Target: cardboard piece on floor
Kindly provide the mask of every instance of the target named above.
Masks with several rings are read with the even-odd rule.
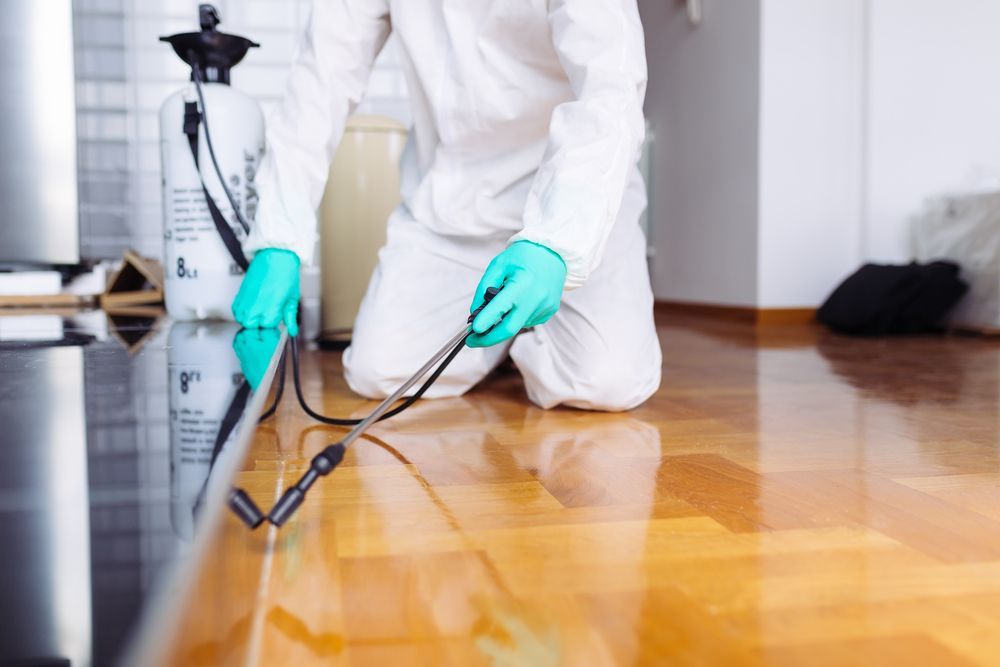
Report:
[[[123,266],[111,276],[107,289],[100,299],[102,308],[110,314],[140,306],[154,306],[163,303],[163,269],[160,263],[153,259],[142,257],[132,250],[125,250]]]
[[[62,293],[46,295],[15,295],[0,296],[0,308],[84,308],[94,304],[95,298],[91,296]]]

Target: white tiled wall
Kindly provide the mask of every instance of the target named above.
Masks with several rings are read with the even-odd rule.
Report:
[[[162,256],[158,127],[158,109],[163,100],[187,80],[189,72],[168,46],[157,39],[162,35],[198,30],[198,0],[74,0],[77,62],[78,138],[80,153],[81,243],[84,258],[118,257],[127,246],[149,256]],[[232,73],[232,86],[258,98],[267,114],[280,98],[299,37],[309,14],[311,0],[217,0],[223,31],[243,35],[261,44]],[[358,112],[386,114],[410,124],[404,79],[391,40],[375,64],[367,95]]]

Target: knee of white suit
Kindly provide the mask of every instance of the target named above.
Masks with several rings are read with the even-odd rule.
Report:
[[[345,350],[343,358],[345,380],[353,392],[370,399],[383,399],[397,389],[408,378],[402,371],[392,368],[391,361],[387,359],[387,355],[380,355],[373,345],[354,343]]]
[[[413,360],[409,363],[384,350],[380,352],[378,345],[354,343],[345,350],[343,358],[345,380],[352,391],[367,398],[376,399],[384,398],[400,387],[420,366],[424,360]],[[460,396],[467,391],[487,373],[488,368],[480,371],[456,359],[424,394],[424,398],[442,398]]]
[[[543,408],[549,408],[561,405],[589,410],[615,412],[631,410],[642,404],[659,388],[661,377],[660,358],[646,358],[645,363],[638,360],[631,360],[627,363],[619,363],[621,359],[609,359],[593,360],[577,370],[572,378],[549,378],[545,381],[527,383],[528,396],[533,402]]]
[[[380,378],[375,371],[376,359],[365,353],[365,347],[353,344],[345,350],[343,356],[344,376],[347,383],[352,391],[364,397],[374,399],[383,398],[393,391],[386,387],[387,383],[385,378]]]

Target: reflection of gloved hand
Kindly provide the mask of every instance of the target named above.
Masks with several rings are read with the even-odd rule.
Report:
[[[280,342],[280,331],[274,327],[269,329],[241,329],[235,336],[233,342],[233,348],[240,363],[241,369],[252,390],[256,391],[267,369],[271,359]]]
[[[252,260],[232,305],[232,311],[236,321],[247,328],[274,328],[283,320],[291,336],[298,335],[297,314],[299,299],[299,258],[295,253],[287,250],[268,248],[258,252]]]
[[[504,286],[499,294],[481,311],[472,324],[473,334],[466,340],[469,347],[487,347],[512,338],[523,328],[535,326],[546,322],[558,310],[566,275],[566,265],[558,254],[544,246],[527,241],[516,241],[493,259],[481,279],[473,300],[472,311],[482,303],[487,288]]]

